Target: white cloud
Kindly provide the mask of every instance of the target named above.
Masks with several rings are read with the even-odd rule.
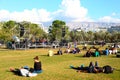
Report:
[[[25,10],[21,12],[10,12],[6,10],[0,10],[0,21],[6,21],[10,20],[21,21],[28,21],[36,23],[45,22],[51,21],[56,19],[60,19],[66,21],[94,21],[89,17],[87,16],[88,12],[89,11],[85,8],[81,6],[80,0],[62,0],[61,5],[60,3],[60,8],[57,10],[53,12],[49,12],[45,9],[39,9]]]
[[[114,12],[113,13],[112,12],[110,16],[104,16],[100,18],[99,19],[100,22],[109,22],[107,23],[111,22],[116,23],[120,23],[120,21],[119,14],[118,14]]]
[[[1,13],[0,17],[0,21],[6,21],[10,20],[21,21],[28,21],[36,23],[45,22],[49,21],[53,18],[50,17],[50,12],[46,12],[48,11],[44,9],[37,9],[39,10],[35,9],[31,9],[33,10],[25,10],[22,12],[12,12],[10,13],[9,11],[5,10],[0,10],[0,15]]]
[[[0,21],[6,21],[10,20],[21,21],[28,21],[36,23],[48,22],[53,20],[58,19],[66,21],[70,21],[73,22],[71,21],[78,22],[85,22],[85,21],[89,22],[93,22],[94,20],[89,17],[88,14],[88,9],[82,6],[80,2],[80,0],[62,0],[61,5],[60,3],[60,8],[57,10],[53,12],[50,12],[45,9],[38,9],[26,10],[28,9],[21,11],[23,12],[10,12],[6,10],[0,10]],[[120,19],[116,18],[112,18],[118,16],[118,13],[117,15],[114,11],[111,15],[112,16],[105,16],[99,19],[99,21],[104,22],[120,22]]]
[[[120,23],[120,19],[118,18],[114,18],[110,16],[105,16],[99,19],[100,22],[109,22]]]
[[[81,0],[63,0],[61,6],[62,8],[65,12],[65,16],[73,18],[81,18],[86,16],[87,14],[87,9],[81,6],[80,1]]]
[[[88,11],[87,9],[81,6],[80,0],[62,0],[62,2],[60,6],[61,11],[60,14],[61,15],[65,16],[63,17],[69,20],[70,19],[72,21],[87,21],[91,20],[91,19],[87,17]]]
[[[9,11],[5,10],[0,10],[0,21],[5,21],[9,20],[10,16],[8,15],[10,14]]]

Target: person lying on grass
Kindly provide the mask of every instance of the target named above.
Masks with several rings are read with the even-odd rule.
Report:
[[[94,66],[93,62],[90,62],[89,66],[85,67],[82,65],[79,67],[70,66],[70,68],[78,70],[76,71],[78,72],[85,72],[94,73],[98,73],[103,72],[103,68],[102,67],[98,67],[98,64],[96,60],[95,64]]]
[[[19,69],[10,68],[10,71],[17,75],[25,76],[30,77],[38,75],[37,74],[42,72],[42,68],[41,61],[40,62],[38,56],[37,56],[33,58],[34,60],[34,68],[30,68],[27,66],[22,67]]]
[[[32,73],[32,67],[29,71],[29,69],[25,67],[22,67],[19,69],[14,68],[16,69],[12,68],[10,68],[10,71],[14,73],[16,75],[27,77],[32,77],[37,76],[37,73]]]

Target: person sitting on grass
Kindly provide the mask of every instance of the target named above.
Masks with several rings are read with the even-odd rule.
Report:
[[[62,50],[60,48],[57,52],[58,55],[62,55]]]
[[[90,48],[83,57],[89,57],[93,55],[93,53]]]
[[[33,73],[41,73],[42,71],[42,67],[41,60],[40,62],[38,56],[37,56],[35,57],[34,58],[34,69]]]
[[[77,47],[78,48],[74,48],[76,49],[76,53],[80,53],[80,49]]]
[[[82,49],[85,50],[87,50],[87,44],[85,44]]]
[[[70,53],[71,52],[70,48],[68,48],[63,52],[66,53]]]
[[[76,48],[75,47],[72,51],[73,54],[76,54],[77,52]]]
[[[95,51],[94,56],[96,57],[100,56],[100,53],[98,47]]]
[[[104,51],[103,49],[103,54],[105,55],[109,55],[109,49],[107,47]]]
[[[52,50],[50,49],[48,52],[48,56],[50,57],[54,55]]]

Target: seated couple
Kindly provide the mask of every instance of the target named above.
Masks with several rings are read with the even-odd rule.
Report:
[[[96,52],[92,52],[90,48],[83,57],[91,57],[92,56],[96,57],[100,56],[100,52],[97,48],[95,51]]]
[[[29,77],[37,76],[37,74],[42,72],[42,68],[41,61],[40,62],[38,57],[37,55],[34,59],[34,68],[30,68],[27,66],[21,67],[20,69],[16,69],[10,68],[10,71],[17,75],[19,75]]]

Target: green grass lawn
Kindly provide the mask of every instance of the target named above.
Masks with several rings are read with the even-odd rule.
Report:
[[[86,58],[82,57],[85,52],[86,51],[82,51],[81,54],[71,54],[55,55],[51,57],[46,56],[49,49],[40,48],[42,49],[38,49],[20,50],[5,50],[1,49],[0,52],[0,80],[120,80],[120,58],[116,58],[116,56],[115,55],[111,55],[107,56],[103,55],[100,57],[94,57]],[[24,77],[15,75],[11,72],[9,70],[10,67],[17,68],[21,68],[19,67],[24,66],[26,65],[30,67],[33,67],[33,57],[38,56],[39,56],[42,63],[43,73],[39,74],[35,77]],[[96,73],[85,73],[81,72],[79,73],[74,70],[69,68],[70,65],[79,66],[82,64],[85,64],[83,65],[88,66],[90,61],[94,61],[92,62],[98,61],[99,65],[99,66],[103,66],[108,64],[117,69],[118,70],[113,70],[115,71],[111,74],[100,73],[94,74]],[[55,53],[58,49],[53,49]]]

